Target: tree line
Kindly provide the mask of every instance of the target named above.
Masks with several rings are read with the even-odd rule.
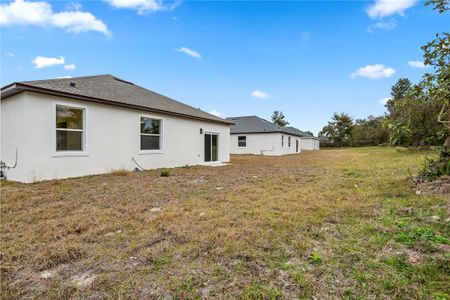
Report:
[[[370,116],[365,119],[354,119],[346,113],[334,113],[331,119],[319,134],[322,146],[327,147],[388,145],[414,147],[426,147],[443,144],[448,150],[450,146],[450,33],[436,34],[434,39],[422,47],[424,60],[424,64],[430,68],[431,72],[426,73],[418,83],[414,84],[407,78],[400,78],[391,90],[391,98],[386,102],[387,113],[382,116]],[[441,14],[450,11],[448,0],[431,0],[425,4],[430,5]]]

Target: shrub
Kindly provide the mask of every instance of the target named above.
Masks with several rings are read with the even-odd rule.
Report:
[[[163,170],[162,172],[161,170],[160,176],[163,177],[168,177],[172,174],[169,173],[171,172],[167,170]]]
[[[312,263],[318,263],[322,261],[322,259],[321,255],[316,252],[312,252],[309,257],[309,261]]]
[[[443,148],[441,151],[439,159],[435,160],[428,158],[425,159],[421,166],[419,170],[419,175],[424,178],[425,178],[429,181],[432,181],[441,176],[450,176],[450,153],[447,149]]]

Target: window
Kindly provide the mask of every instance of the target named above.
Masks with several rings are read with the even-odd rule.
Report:
[[[238,147],[246,147],[246,136],[238,136]]]
[[[161,150],[161,126],[162,120],[158,119],[155,119],[147,117],[140,117],[140,150]]]
[[[76,151],[81,152],[85,150],[85,133],[84,129],[85,109],[61,105],[56,105],[56,152],[65,151]]]
[[[288,147],[291,147],[291,138],[289,135],[288,140]]]
[[[281,138],[282,138],[281,141],[281,146],[284,147],[284,135],[282,135]]]

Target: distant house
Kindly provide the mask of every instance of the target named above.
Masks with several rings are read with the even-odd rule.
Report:
[[[319,139],[301,131],[293,127],[280,127],[266,120],[256,116],[243,116],[241,117],[235,117],[227,118],[227,120],[234,123],[231,128],[230,150],[231,154],[256,154],[277,156],[281,155],[298,153],[304,150],[319,150]]]
[[[230,147],[230,122],[118,78],[111,75],[19,82],[9,84],[1,89],[1,171],[10,180],[25,182],[72,177],[104,173],[119,169],[132,170],[136,168],[148,169],[192,165],[206,165],[229,161]]]

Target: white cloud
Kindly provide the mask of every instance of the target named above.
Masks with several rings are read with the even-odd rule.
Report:
[[[100,32],[106,35],[110,35],[107,25],[90,13],[77,10],[69,10],[56,13],[52,11],[52,7],[49,3],[44,1],[32,2],[21,0],[16,0],[8,4],[0,4],[0,26],[26,25],[45,26],[50,26],[62,28],[69,32],[77,33],[89,31],[95,31]],[[79,9],[82,7],[74,5],[74,9]]]
[[[57,78],[59,79],[65,79],[72,78],[72,76],[68,75],[66,76],[61,76]]]
[[[372,32],[377,29],[387,30],[391,30],[397,27],[397,21],[394,19],[392,19],[388,21],[383,21],[377,22],[373,25],[368,27],[368,32]]]
[[[181,48],[176,49],[176,51],[187,54],[188,55],[192,57],[200,60],[202,59],[201,54],[195,51],[185,47],[181,47]]]
[[[68,2],[65,4],[65,8],[70,11],[78,11],[82,9],[82,7],[81,3],[77,2]]]
[[[251,94],[251,96],[259,99],[266,99],[270,98],[270,95],[267,93],[263,91],[258,90],[254,90]]]
[[[422,68],[420,69],[428,68],[428,66],[423,63],[425,62],[419,61],[409,61],[408,64],[410,67],[417,68]]]
[[[35,66],[36,69],[58,65],[64,64],[65,60],[65,58],[61,56],[58,58],[46,57],[40,56],[36,56],[34,60],[32,62]]]
[[[218,117],[222,117],[223,115],[223,114],[215,110],[211,110],[210,112],[209,110],[209,113]]]
[[[137,10],[139,14],[144,14],[146,13],[173,9],[181,3],[181,1],[174,1],[169,5],[165,4],[160,0],[104,0],[112,6],[117,8],[132,9]]]
[[[373,65],[368,65],[364,67],[358,69],[358,70],[351,74],[350,78],[354,79],[358,77],[366,77],[371,79],[375,79],[388,78],[393,76],[396,72],[393,68],[388,68],[381,64],[377,64]]]
[[[372,19],[388,17],[396,14],[403,15],[406,10],[412,7],[417,4],[418,0],[375,0],[375,3],[374,3],[366,9],[366,12]]]
[[[64,65],[64,69],[69,70],[73,70],[77,67],[73,64],[66,64],[68,65]]]
[[[6,56],[13,57],[15,56],[15,54],[11,52],[7,52],[6,55]]]
[[[386,105],[389,100],[391,100],[391,97],[387,97],[382,99],[381,99],[377,102],[380,104],[384,106]]]

